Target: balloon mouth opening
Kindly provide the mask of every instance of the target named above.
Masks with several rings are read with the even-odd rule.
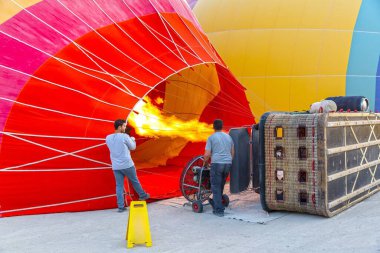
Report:
[[[136,135],[137,147],[132,155],[137,168],[149,168],[161,166],[170,166],[170,160],[183,155],[183,149],[187,146],[197,143],[196,145],[203,145],[209,135],[213,133],[212,123],[214,119],[206,117],[204,114],[210,104],[220,91],[220,87],[218,78],[218,74],[214,65],[210,65],[202,64],[197,66],[185,69],[180,72],[173,75],[158,85],[137,103],[134,107],[128,118],[128,124],[131,128],[131,135]],[[203,149],[199,149],[196,153],[203,152]],[[190,156],[194,154],[186,154]]]

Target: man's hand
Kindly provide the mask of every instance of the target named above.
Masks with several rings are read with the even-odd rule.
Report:
[[[203,157],[204,157],[204,162],[203,166],[206,166],[207,165],[209,160],[211,156],[211,151],[209,150],[205,150],[205,153]]]

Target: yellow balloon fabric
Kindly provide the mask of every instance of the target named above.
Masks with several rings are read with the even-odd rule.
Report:
[[[277,0],[199,0],[195,6],[194,11],[202,26],[214,46],[229,67],[246,89],[246,94],[250,102],[251,109],[257,119],[266,111],[286,110],[284,111],[307,110],[311,103],[330,96],[346,95],[346,75],[353,31],[362,1],[358,0],[293,0],[289,1]]]
[[[15,3],[14,3],[9,0],[1,0],[0,3],[0,11],[1,9],[0,16],[0,24],[4,22],[9,19],[15,15],[19,12],[23,10],[23,8],[26,8],[35,4],[41,1],[42,0],[17,0],[17,3],[21,6],[19,6]]]

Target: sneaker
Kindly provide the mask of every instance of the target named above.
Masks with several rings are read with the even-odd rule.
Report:
[[[219,217],[224,217],[224,212],[217,212],[213,211],[213,214]]]
[[[144,201],[142,200],[146,200],[150,198],[150,194],[148,193],[144,196],[146,197],[139,197],[139,200]]]
[[[126,207],[122,207],[124,208],[118,208],[118,212],[120,213],[125,211],[126,209]]]

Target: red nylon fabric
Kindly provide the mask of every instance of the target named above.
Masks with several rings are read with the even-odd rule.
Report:
[[[154,13],[117,24],[136,41],[130,40],[116,25],[110,25],[97,29],[98,34],[91,31],[74,41],[86,50],[86,55],[72,42],[53,56],[63,60],[49,58],[33,74],[34,78],[28,80],[13,103],[3,130],[0,157],[0,215],[7,216],[56,212],[93,210],[116,207],[115,188],[112,172],[109,168],[110,161],[108,149],[104,144],[104,137],[113,131],[113,121],[117,118],[126,118],[135,104],[146,94],[153,98],[165,92],[164,81],[177,72],[199,64],[216,65],[219,81],[220,91],[202,113],[200,121],[210,123],[216,118],[222,118],[227,126],[240,126],[254,123],[243,89],[223,63],[206,38],[195,24],[174,13],[158,14]],[[176,158],[169,158],[165,166],[140,169],[138,173],[141,183],[154,199],[166,198],[179,195],[179,178],[182,168],[193,156],[203,153],[205,143],[188,143]],[[79,170],[75,169],[96,167],[100,169]],[[109,41],[107,42],[100,38],[99,33]],[[144,23],[156,31],[148,30]],[[138,145],[145,141],[139,140]]]

